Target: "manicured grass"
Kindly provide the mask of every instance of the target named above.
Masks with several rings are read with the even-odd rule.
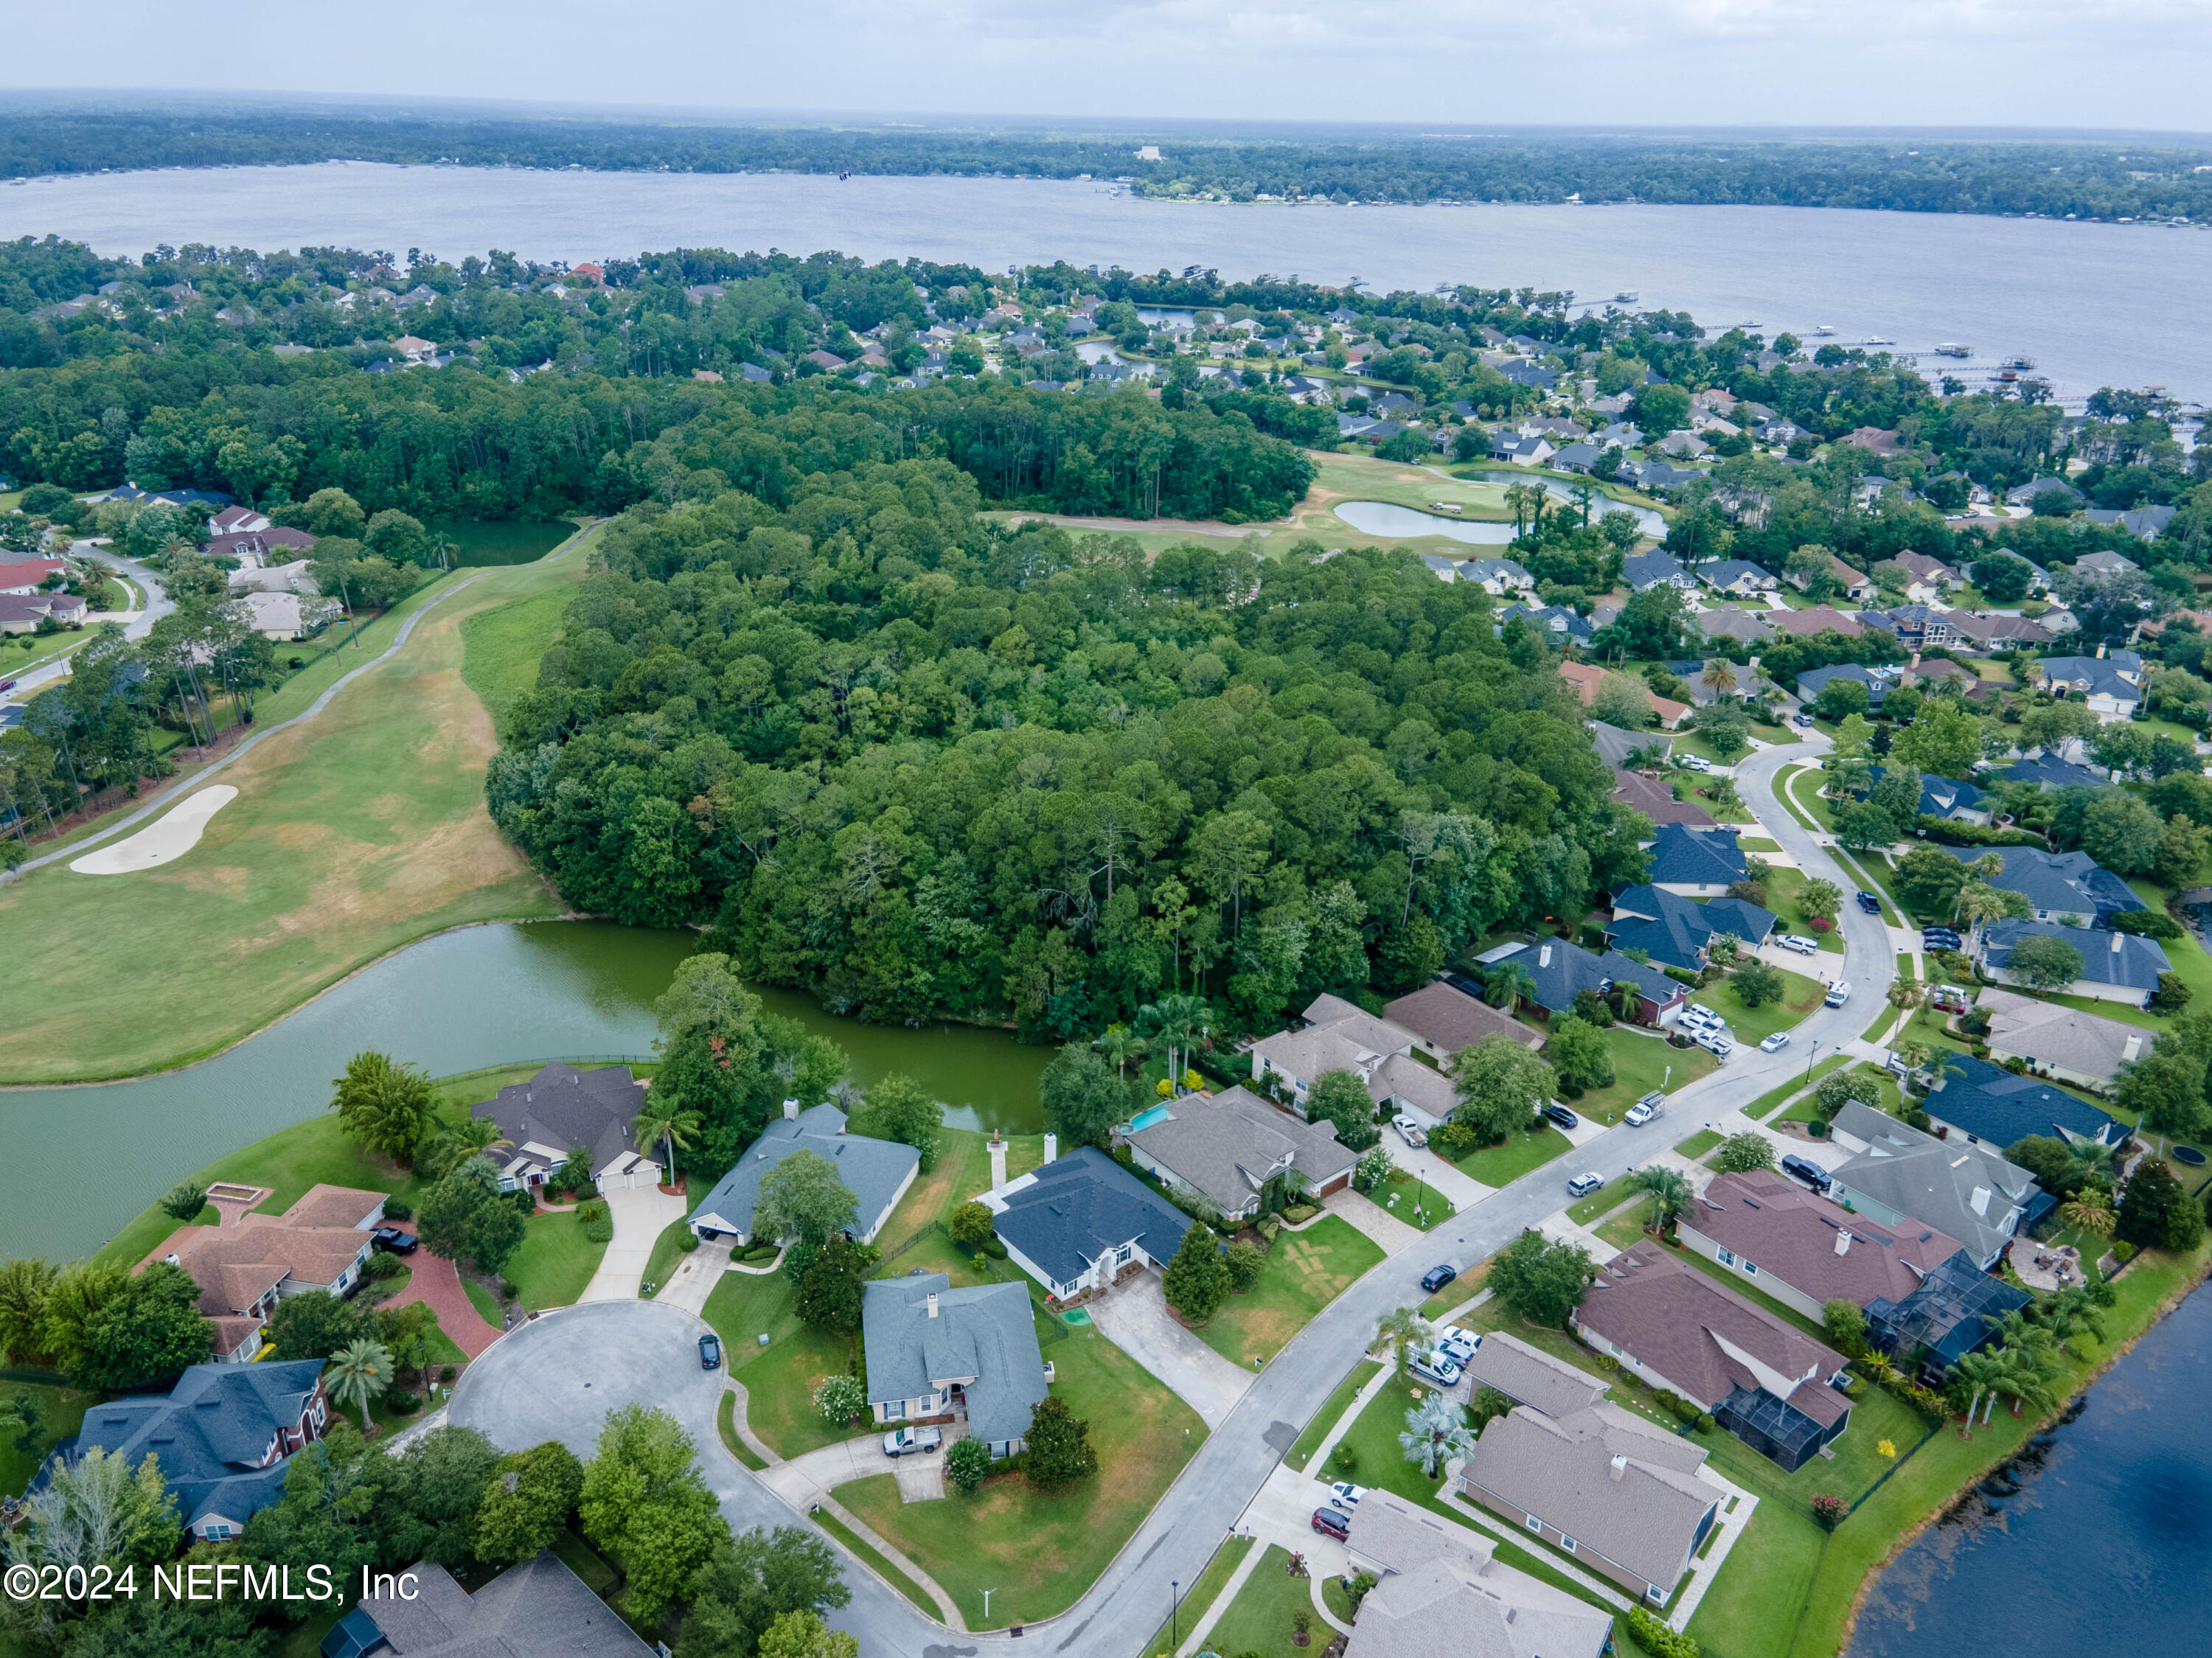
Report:
[[[463,677],[498,725],[518,698],[536,688],[540,659],[559,631],[564,613],[574,598],[574,589],[562,585],[476,613],[463,623]]]
[[[1789,766],[1782,768],[1776,775],[1773,784],[1774,792],[1787,811],[1805,828],[1816,830],[1821,827],[1808,812],[1796,799],[1792,787],[1793,780],[1808,768],[1802,766]]]
[[[657,1238],[643,1273],[643,1283],[658,1287],[665,1285],[681,1256],[687,1252],[682,1248],[682,1240],[690,1234],[688,1218],[680,1218],[669,1224]]]
[[[1361,1388],[1366,1385],[1382,1367],[1379,1361],[1364,1360],[1356,1366],[1307,1426],[1284,1460],[1286,1467],[1302,1472]]]
[[[1327,1304],[1384,1258],[1382,1249],[1339,1217],[1331,1213],[1297,1232],[1279,1233],[1257,1282],[1249,1292],[1230,1296],[1212,1318],[1196,1332],[1207,1345],[1242,1368],[1267,1362]]]
[[[1182,1635],[1194,1628],[1218,1597],[1229,1580],[1255,1545],[1255,1539],[1232,1535],[1219,1546],[1204,1570],[1182,1590],[1179,1609],[1171,1607],[1171,1618],[1164,1621],[1155,1637],[1140,1649],[1140,1655],[1174,1654]]]
[[[1301,1608],[1312,1614],[1310,1581],[1288,1575],[1289,1552],[1280,1546],[1270,1545],[1239,1592],[1208,1635],[1208,1648],[1222,1654],[1259,1653],[1265,1658],[1310,1658],[1323,1643],[1328,1631],[1317,1614],[1313,1614],[1314,1646],[1304,1649],[1294,1646],[1292,1617]]]
[[[936,1601],[915,1582],[880,1552],[826,1509],[811,1515],[811,1519],[934,1621],[941,1616]],[[893,1498],[896,1498],[896,1477],[886,1473],[860,1483],[872,1485],[878,1480],[890,1487]]]
[[[1693,1160],[1699,1159],[1720,1143],[1723,1137],[1717,1130],[1701,1130],[1672,1148],[1677,1154]]]
[[[1789,1029],[1821,1005],[1828,987],[1822,982],[1785,969],[1778,969],[1786,987],[1781,998],[1754,1008],[1747,1005],[1740,994],[1737,978],[1733,975],[1697,993],[1696,999],[1725,1018],[1740,1048],[1755,1048],[1757,1043],[1775,1031]]]
[[[1368,1193],[1394,1217],[1422,1231],[1430,1230],[1450,1218],[1455,1212],[1449,1199],[1413,1171],[1394,1165],[1385,1187]]]
[[[1778,853],[1781,850],[1779,844],[1771,840],[1758,836],[1744,835],[1738,838],[1739,849],[1747,853],[1757,854]]]
[[[1091,1327],[1081,1327],[1052,1345],[1053,1393],[1087,1423],[1101,1473],[1054,1493],[1040,1492],[1021,1474],[997,1475],[972,1495],[951,1497],[943,1503],[902,1504],[892,1480],[882,1475],[839,1489],[840,1501],[913,1559],[952,1596],[972,1629],[997,1628],[1050,1616],[1073,1603],[1105,1568],[1206,1436],[1197,1414]],[[987,1620],[981,1590],[994,1589]]]
[[[1791,1081],[1778,1087],[1746,1108],[1745,1114],[1755,1120],[1763,1118],[1785,1100],[1850,1061],[1850,1055],[1841,1053],[1832,1053],[1811,1069],[1809,1075],[1801,1072]]]
[[[1618,1023],[1606,1033],[1615,1060],[1615,1082],[1608,1087],[1588,1090],[1582,1097],[1566,1102],[1584,1121],[1613,1122],[1640,1097],[1657,1089],[1672,1093],[1710,1072],[1718,1063],[1703,1048],[1674,1049],[1663,1038]]]
[[[719,1401],[717,1414],[718,1432],[725,1448],[750,1471],[760,1472],[769,1466],[744,1441],[738,1432],[734,1424],[735,1394],[725,1390]]]
[[[1638,1195],[1638,1189],[1629,1176],[1622,1176],[1608,1182],[1595,1192],[1569,1207],[1566,1212],[1569,1219],[1577,1224],[1586,1226]]]
[[[515,1288],[525,1308],[534,1310],[574,1304],[597,1269],[608,1245],[591,1242],[579,1217],[581,1212],[533,1215],[526,1224],[525,1239],[502,1274]]]
[[[859,1430],[824,1421],[811,1402],[812,1390],[823,1377],[848,1372],[852,1357],[847,1343],[803,1323],[795,1313],[793,1286],[781,1270],[766,1275],[725,1273],[709,1296],[703,1315],[721,1337],[729,1372],[748,1392],[748,1423],[753,1432],[780,1455],[788,1459],[851,1436]],[[766,1347],[758,1345],[763,1333],[771,1339]]]
[[[1822,951],[1840,954],[1844,950],[1842,938],[1833,928],[1816,928],[1798,898],[1809,877],[1798,869],[1776,867],[1771,870],[1766,885],[1767,899],[1765,906],[1777,914],[1778,931],[1815,938]]]
[[[313,720],[264,741],[219,775],[240,794],[210,822],[199,846],[176,862],[137,874],[88,878],[56,863],[0,890],[0,932],[11,939],[9,1017],[0,1023],[0,1079],[44,1083],[135,1074],[221,1051],[373,960],[431,932],[468,922],[557,915],[562,905],[491,823],[483,803],[483,772],[497,742],[490,717],[464,680],[463,622],[470,614],[582,579],[585,559],[574,550],[550,562],[446,577],[399,608],[405,614],[465,580],[473,585],[426,615],[399,656],[353,683]],[[396,616],[369,625],[361,650],[303,671],[259,702],[264,726],[301,710],[341,671],[370,660],[398,629]]]
[[[1502,1187],[1572,1149],[1565,1135],[1547,1123],[1540,1133],[1515,1133],[1501,1145],[1482,1148],[1461,1159],[1455,1166],[1471,1178],[1493,1187]]]
[[[14,1442],[21,1429],[13,1424],[0,1431],[0,1496],[20,1496],[55,1442],[76,1435],[87,1410],[100,1400],[97,1392],[75,1390],[56,1382],[52,1385],[0,1379],[0,1409],[6,1409],[19,1394],[33,1397],[45,1413],[39,1437],[27,1452],[15,1450]]]
[[[1881,902],[1881,919],[1887,926],[1903,926],[1911,925],[1905,908],[1899,901],[1888,883],[1895,873],[1885,853],[1852,854],[1838,845],[1829,849],[1847,873],[1857,873],[1863,890],[1872,890]],[[1844,899],[1846,903],[1856,903],[1856,897],[1848,892]]]
[[[474,1279],[465,1276],[461,1280],[463,1291],[479,1316],[495,1329],[502,1327],[503,1314],[498,1301],[492,1293]]]

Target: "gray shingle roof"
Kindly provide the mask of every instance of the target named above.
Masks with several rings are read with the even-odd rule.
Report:
[[[2032,920],[2002,920],[1986,926],[1978,960],[1994,971],[2008,969],[2013,949],[2030,936],[2056,937],[2074,946],[2083,957],[2081,981],[2112,985],[2146,993],[2156,991],[2160,974],[2170,970],[2170,962],[2159,941],[2143,937]]]
[[[1973,784],[1926,773],[1920,774],[1921,795],[1917,811],[1923,815],[1948,817],[1954,811],[1985,810],[1986,794]],[[1874,781],[1879,783],[1886,773],[1884,768],[1876,764],[1869,768]]]
[[[862,1317],[870,1404],[917,1398],[931,1392],[934,1384],[968,1378],[964,1388],[971,1435],[993,1442],[1021,1438],[1028,1432],[1033,1406],[1048,1393],[1028,1290],[1019,1282],[951,1289],[945,1273],[925,1273],[865,1284]],[[929,1302],[935,1295],[938,1316],[930,1316]]]
[[[368,1599],[356,1606],[386,1640],[395,1658],[644,1658],[653,1651],[617,1614],[549,1550],[506,1571],[471,1595],[441,1567],[424,1561],[409,1569],[417,1578],[416,1599]]]
[[[2034,847],[2010,847],[1996,849],[2003,868],[1991,885],[2022,894],[2038,911],[2087,916],[2144,909],[2148,906],[2123,879],[2101,867],[2084,851],[2055,854]],[[1987,852],[1971,848],[1953,852],[1964,862],[1976,862]]]
[[[1674,581],[1678,586],[1688,581],[1687,574],[1679,562],[1665,552],[1654,552],[1626,559],[1623,568],[1624,578],[1632,589],[1639,592],[1665,581]]]
[[[847,1133],[845,1114],[825,1102],[796,1117],[773,1121],[736,1164],[708,1193],[692,1216],[693,1227],[713,1223],[717,1229],[750,1236],[761,1180],[787,1157],[804,1149],[829,1161],[856,1199],[857,1226],[863,1234],[872,1227],[920,1163],[918,1150],[898,1143]]]
[[[1474,1390],[1487,1386],[1547,1416],[1564,1418],[1601,1400],[1610,1387],[1607,1382],[1502,1330],[1484,1333],[1477,1351],[1462,1366]]]
[[[1654,884],[1729,884],[1744,878],[1747,866],[1735,830],[1694,831],[1680,824],[1659,825],[1650,853],[1650,881]]]
[[[323,1362],[311,1359],[252,1364],[202,1363],[187,1368],[168,1395],[129,1395],[89,1409],[76,1437],[56,1447],[53,1455],[72,1459],[94,1448],[122,1455],[134,1465],[149,1454],[154,1455],[188,1525],[209,1512],[241,1521],[281,1497],[285,1471],[283,1460],[265,1470],[258,1466],[269,1452],[280,1429],[296,1427],[317,1386]]]
[[[2047,755],[2023,759],[2014,763],[2002,774],[2008,782],[2033,782],[2045,790],[2079,786],[2095,788],[2106,786],[2110,780],[2093,770]]]
[[[995,1216],[998,1235],[1060,1284],[1076,1280],[1106,1252],[1133,1241],[1155,1261],[1172,1258],[1194,1221],[1099,1150],[1086,1145],[1044,1166],[999,1196],[1005,1207]]]
[[[1205,1098],[1188,1095],[1167,1106],[1168,1116],[1127,1136],[1129,1142],[1229,1213],[1242,1208],[1287,1155],[1290,1165],[1318,1186],[1345,1173],[1357,1163],[1357,1156],[1339,1142],[1333,1122],[1303,1122],[1238,1085]]]
[[[2014,1235],[2008,1221],[2039,1192],[2028,1171],[2009,1163],[1990,1148],[1942,1140],[1920,1132],[1856,1100],[1845,1104],[1832,1122],[1833,1134],[1868,1145],[1833,1171],[1839,1201],[1848,1190],[1959,1240],[1978,1266],[1987,1266]]]
[[[1491,1034],[1504,1034],[1528,1048],[1541,1047],[1544,1034],[1439,979],[1389,1003],[1384,1009],[1384,1018],[1448,1054],[1455,1054]]]
[[[1516,964],[1529,974],[1536,986],[1534,1001],[1554,1013],[1571,1007],[1575,996],[1585,988],[1601,992],[1609,982],[1633,983],[1662,1005],[1685,993],[1686,987],[1670,979],[1656,966],[1638,963],[1615,950],[1599,957],[1565,938],[1553,938],[1520,946],[1516,950],[1497,958],[1495,965]]]
[[[1364,1598],[1346,1658],[1598,1658],[1610,1639],[1611,1619],[1606,1612],[1534,1578],[1494,1565],[1492,1540],[1468,1527],[1419,1509],[1386,1491],[1372,1491],[1362,1500],[1348,1546],[1355,1558],[1376,1565],[1383,1580]]]
[[[2000,988],[1982,988],[1977,1005],[1990,1018],[1990,1045],[1993,1054],[2011,1054],[2090,1078],[2116,1078],[2123,1064],[2139,1057],[2149,1046],[2150,1034],[2139,1027]],[[2077,1101],[2085,1112],[2095,1109]]]
[[[527,1082],[502,1088],[492,1100],[472,1108],[472,1116],[495,1120],[502,1133],[517,1149],[533,1142],[563,1152],[580,1147],[591,1151],[594,1176],[603,1172],[625,1152],[636,1152],[657,1162],[655,1154],[635,1145],[629,1133],[631,1122],[642,1106],[647,1088],[624,1066],[583,1071],[554,1061]]]
[[[1868,691],[1870,706],[1879,706],[1890,687],[1889,681],[1857,664],[1845,663],[1816,668],[1800,674],[1796,681],[1799,700],[1808,701],[1819,696],[1830,683],[1838,679],[1849,680],[1862,684]]]

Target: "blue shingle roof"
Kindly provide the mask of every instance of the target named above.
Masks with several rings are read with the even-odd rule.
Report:
[[[1981,811],[1987,796],[1974,784],[1923,773],[1920,777],[1922,789],[1917,811],[1923,815],[1948,817],[1956,811]],[[1874,781],[1878,784],[1886,774],[1885,768],[1876,764],[1869,768]]]
[[[2037,910],[2051,915],[2071,914],[2091,918],[2147,908],[2146,904],[2120,878],[2105,870],[2082,851],[2056,854],[2032,847],[1996,848],[2004,867],[1991,885],[2022,894]],[[1988,854],[1984,850],[1967,848],[1953,851],[1962,862],[1972,863]]]
[[[846,1115],[834,1106],[823,1103],[790,1119],[774,1121],[730,1171],[711,1189],[690,1218],[694,1230],[703,1228],[750,1236],[761,1179],[785,1158],[804,1149],[829,1161],[856,1199],[858,1233],[867,1234],[919,1163],[920,1152],[912,1146],[846,1133]]]
[[[1595,629],[1589,622],[1566,606],[1534,607],[1516,604],[1506,607],[1500,614],[1500,623],[1521,617],[1536,629],[1585,643],[1593,636]]]
[[[2039,936],[2060,938],[2081,952],[2084,964],[2080,978],[2085,981],[2118,986],[2147,993],[2156,990],[2160,974],[2170,970],[2170,962],[2157,940],[2121,933],[2032,920],[2005,920],[1990,923],[1985,930],[1983,959],[1993,970],[2008,968],[2013,948],[2027,938]]]
[[[1741,560],[1729,560],[1700,566],[1698,571],[1698,578],[1717,589],[1723,588],[1747,576],[1763,583],[1772,584],[1778,580],[1770,572],[1751,562]]]
[[[1729,830],[1696,831],[1679,823],[1660,826],[1650,852],[1649,880],[1655,884],[1726,885],[1744,878],[1747,861],[1737,845],[1736,833]]]
[[[1890,687],[1887,680],[1857,664],[1844,663],[1816,668],[1800,674],[1796,678],[1797,693],[1801,701],[1811,701],[1833,681],[1840,678],[1857,683],[1867,688],[1870,706],[1878,707]]]
[[[2020,760],[2002,774],[2006,781],[2015,783],[2033,782],[2045,790],[2080,786],[2099,788],[2108,786],[2109,780],[2094,770],[2047,756]]]
[[[1030,1184],[1002,1195],[1006,1206],[995,1218],[1000,1238],[1042,1269],[1058,1285],[1079,1279],[1105,1252],[1133,1241],[1154,1260],[1171,1259],[1194,1221],[1096,1147],[1085,1146],[1042,1167]]]
[[[1946,1056],[1947,1081],[1926,1102],[1930,1114],[1990,1145],[2006,1148],[2029,1136],[2051,1136],[2057,1129],[2088,1139],[2101,1140],[2117,1137],[2118,1127],[2106,1113],[2063,1089],[1966,1055]]]
[[[1613,950],[1598,956],[1564,938],[1552,938],[1525,946],[1491,964],[1518,966],[1529,975],[1536,987],[1533,1000],[1552,1012],[1571,1010],[1576,996],[1584,989],[1601,992],[1611,983],[1630,983],[1662,1005],[1684,993],[1685,987],[1668,977],[1659,967],[1639,963]]]
[[[1772,931],[1777,918],[1759,906],[1740,899],[1721,898],[1705,903],[1650,885],[1623,890],[1613,900],[1614,919],[1605,932],[1608,942],[1618,950],[1640,950],[1656,963],[1694,971],[1705,965],[1702,952],[1716,933],[1729,932],[1754,950]]]
[[[1674,581],[1679,586],[1687,580],[1686,573],[1680,563],[1668,554],[1656,552],[1628,558],[1623,565],[1624,576],[1632,589],[1639,592],[1665,581]]]

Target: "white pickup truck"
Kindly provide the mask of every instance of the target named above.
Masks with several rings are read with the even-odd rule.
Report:
[[[886,1455],[894,1458],[917,1452],[934,1453],[942,1447],[941,1430],[934,1427],[905,1427],[889,1433],[884,1437],[884,1449]]]

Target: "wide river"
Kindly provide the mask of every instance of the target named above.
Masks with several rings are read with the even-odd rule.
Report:
[[[228,1053],[195,1066],[133,1081],[74,1088],[0,1090],[0,1143],[18,1174],[0,1208],[0,1260],[27,1253],[63,1260],[93,1250],[171,1186],[221,1156],[327,1108],[331,1081],[354,1052],[376,1048],[441,1076],[550,1056],[649,1057],[654,1038],[652,1005],[698,938],[584,921],[479,926],[434,937],[387,958]],[[827,1014],[808,996],[764,989],[763,1002],[842,1044],[861,1084],[894,1070],[914,1075],[948,1103],[948,1124],[1032,1133],[1042,1126],[1037,1080],[1053,1050],[1019,1045],[1004,1033],[959,1027],[904,1029],[866,1025]]]
[[[1969,378],[2016,354],[2031,356],[2065,396],[2105,386],[2163,385],[2185,399],[2212,398],[2212,247],[2197,230],[1963,216],[1747,207],[1489,205],[1394,207],[1182,205],[1116,195],[1090,183],[948,178],[544,172],[334,163],[313,167],[149,172],[40,179],[0,189],[0,235],[61,234],[117,256],[188,241],[269,251],[322,244],[402,252],[417,246],[453,260],[497,246],[528,258],[583,261],[684,246],[973,261],[988,269],[1060,259],[1147,271],[1199,264],[1235,279],[1267,273],[1334,284],[1359,277],[1374,292],[1448,282],[1571,290],[1588,301],[1635,289],[1642,307],[1686,311],[1712,331],[1741,323],[1807,337],[1826,324],[1843,343],[1881,337],[1916,352],[1950,341],[1975,347]]]
[[[1877,1576],[1860,1617],[1847,1658],[1954,1658],[1997,1642],[2010,1658],[2071,1658],[2092,1653],[2132,1658],[2184,1650],[2212,1596],[2212,1456],[2201,1428],[2205,1377],[2212,1359],[2212,1295],[2199,1290],[2148,1333],[2093,1389],[2080,1416],[2051,1433],[2003,1478],[1964,1497],[1954,1513],[1933,1526]]]

